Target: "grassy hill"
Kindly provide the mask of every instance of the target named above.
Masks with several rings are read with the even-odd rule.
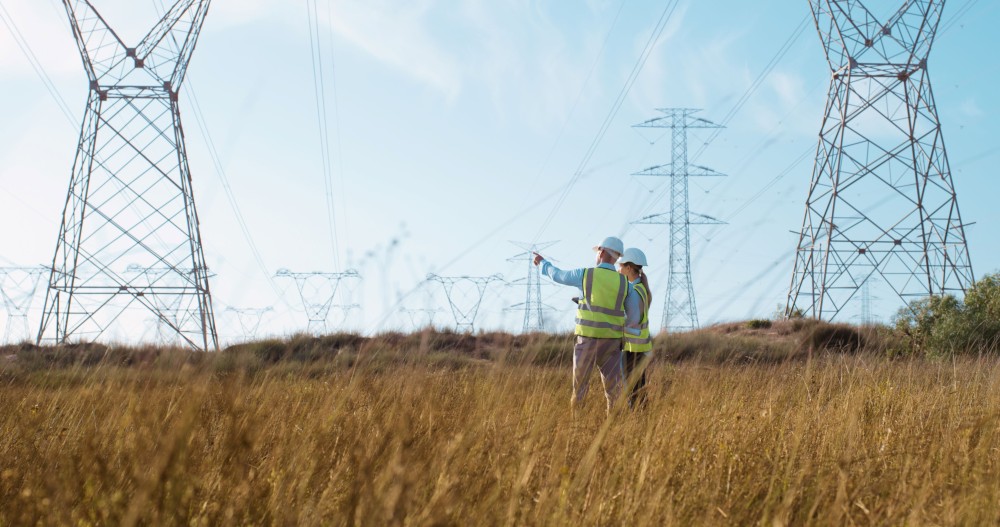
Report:
[[[166,524],[477,525],[484,524],[585,525],[908,524],[995,524],[1000,521],[1000,465],[996,442],[1000,430],[1000,363],[994,354],[938,356],[905,352],[905,339],[886,328],[862,328],[803,321],[749,321],[658,338],[650,373],[650,406],[639,412],[620,407],[607,416],[597,376],[582,410],[570,410],[570,336],[446,333],[304,336],[242,344],[217,353],[191,353],[183,350],[80,345],[58,348],[4,347],[0,356],[0,524]]]

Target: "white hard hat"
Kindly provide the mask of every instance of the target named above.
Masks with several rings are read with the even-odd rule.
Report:
[[[598,245],[594,247],[594,251],[597,251],[603,248],[614,252],[619,255],[623,254],[624,247],[623,242],[619,238],[611,236],[606,238]]]
[[[622,265],[628,263],[632,263],[639,266],[646,266],[647,262],[645,254],[639,248],[626,248],[623,252],[620,258],[617,262],[618,265]]]

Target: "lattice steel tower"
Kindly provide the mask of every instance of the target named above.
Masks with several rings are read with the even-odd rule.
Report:
[[[440,283],[445,291],[455,322],[457,331],[472,333],[474,329],[474,324],[486,290],[491,282],[502,281],[503,277],[498,274],[483,277],[461,276],[446,277],[435,274],[429,274],[426,280]]]
[[[89,79],[90,91],[54,256],[38,340],[61,343],[73,337],[90,340],[98,339],[113,323],[134,306],[142,306],[175,331],[188,346],[199,350],[217,349],[218,343],[208,279],[179,112],[178,94],[211,0],[178,0],[136,47],[127,47],[88,0],[62,0]],[[145,274],[125,274],[125,263],[167,270],[149,283]],[[161,308],[175,305],[184,315],[175,318]]]
[[[307,329],[310,334],[315,335],[325,334],[328,330],[327,321],[329,313],[334,306],[334,301],[341,283],[347,280],[362,280],[361,275],[355,270],[351,269],[344,272],[294,272],[287,269],[279,269],[275,276],[281,278],[288,278],[294,280],[297,289],[308,319]],[[349,310],[345,313],[345,317],[349,314]]]
[[[835,318],[867,281],[877,274],[903,302],[934,294],[961,293],[974,281],[966,240],[927,70],[927,60],[942,13],[944,0],[908,0],[883,23],[859,1],[809,0],[832,73],[832,78],[785,312],[820,318]]]
[[[524,311],[524,317],[522,329],[522,333],[541,332],[545,330],[544,309],[548,307],[542,301],[541,289],[540,268],[534,264],[534,254],[554,245],[555,241],[540,243],[521,243],[512,241],[511,243],[525,251],[508,259],[509,262],[527,262],[527,274],[523,281],[526,290],[525,301],[508,307],[512,311]]]
[[[672,130],[672,160],[670,165],[653,166],[632,175],[639,176],[670,177],[670,212],[643,217],[634,224],[666,224],[670,226],[669,258],[669,271],[665,303],[661,325],[663,331],[685,331],[699,327],[690,261],[690,225],[721,224],[722,222],[709,216],[689,212],[689,178],[699,176],[713,177],[724,175],[709,168],[688,164],[687,137],[688,130],[694,128],[722,128],[707,120],[691,116],[697,109],[676,108],[672,109],[656,109],[665,115],[633,126],[641,128],[667,128]]]

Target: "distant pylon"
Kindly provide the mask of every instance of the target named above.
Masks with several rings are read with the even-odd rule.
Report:
[[[327,332],[327,319],[341,281],[353,279],[361,280],[361,276],[354,270],[336,273],[330,272],[293,272],[286,269],[279,269],[275,276],[294,280],[308,319],[307,331],[314,335]]]
[[[41,266],[35,267],[0,267],[0,296],[7,314],[3,343],[10,344],[15,344],[16,334],[20,333],[22,339],[27,340],[31,338],[31,333],[28,322],[28,312],[37,290],[41,277],[49,272],[48,268]]]
[[[416,287],[424,293],[424,303],[423,307],[413,307],[413,304],[401,307],[400,312],[406,315],[410,320],[412,329],[415,331],[434,327],[434,320],[437,314],[442,311],[434,302],[434,295],[430,287],[430,281],[425,280]]]
[[[484,277],[459,276],[451,277],[429,274],[426,280],[439,282],[445,291],[456,325],[456,330],[470,333],[474,331],[475,320],[487,287],[491,282],[503,280],[502,276],[497,274]]]
[[[670,212],[643,217],[634,224],[665,224],[670,226],[669,265],[665,304],[661,324],[662,330],[671,332],[691,330],[699,327],[697,310],[690,263],[690,225],[723,224],[720,220],[705,215],[689,212],[689,177],[716,177],[724,175],[711,169],[688,164],[687,131],[693,128],[723,128],[707,120],[691,116],[699,110],[683,108],[656,109],[664,115],[633,126],[641,128],[668,128],[672,130],[672,164],[651,167],[632,175],[637,176],[670,177]]]
[[[211,0],[178,0],[149,33],[134,47],[127,47],[88,0],[62,0],[89,79],[90,92],[52,264],[38,341],[62,343],[74,338],[97,340],[133,305],[146,308],[162,321],[161,305],[179,302],[183,323],[173,328],[186,346],[199,350],[218,349],[213,309],[178,105],[179,91]],[[125,261],[166,269],[156,282],[145,284],[141,292],[123,272]]]
[[[974,280],[958,205],[927,70],[927,60],[942,13],[944,0],[908,0],[883,23],[859,1],[809,0],[832,74],[832,78],[785,311],[817,318],[834,319],[868,280],[877,274],[904,303],[930,295],[961,294]]]
[[[512,241],[511,243],[525,251],[508,259],[509,262],[527,262],[527,275],[523,280],[526,290],[525,301],[509,306],[510,311],[524,311],[524,317],[522,329],[522,333],[540,332],[545,331],[544,309],[549,306],[543,305],[541,293],[540,266],[533,265],[533,253],[537,253],[557,243],[556,241],[537,243],[525,243]]]
[[[270,312],[274,309],[270,306],[261,308],[241,308],[229,307],[225,310],[234,314],[241,329],[241,335],[244,340],[253,340],[257,338],[257,334],[265,314]]]
[[[442,310],[435,308],[400,308],[400,312],[406,314],[410,320],[412,329],[415,330],[419,330],[433,327],[433,322],[436,314]]]

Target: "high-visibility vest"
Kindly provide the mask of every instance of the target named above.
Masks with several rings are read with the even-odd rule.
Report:
[[[640,328],[640,333],[638,336],[625,333],[623,351],[639,353],[651,351],[652,347],[652,343],[649,329],[648,312],[648,308],[649,304],[648,300],[649,296],[648,292],[642,283],[636,283],[634,286],[635,291],[639,294],[642,314]]]
[[[624,303],[628,288],[628,281],[624,276],[613,270],[598,267],[585,269],[583,280],[583,297],[578,301],[575,335],[594,338],[614,338],[619,339],[623,337],[625,318]]]

